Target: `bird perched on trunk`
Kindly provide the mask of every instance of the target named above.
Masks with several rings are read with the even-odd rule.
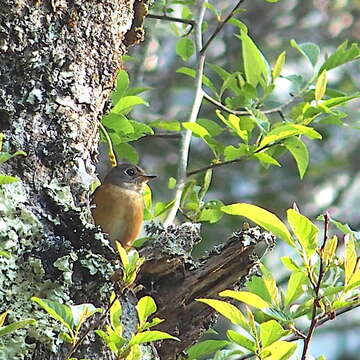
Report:
[[[143,169],[133,164],[124,163],[113,168],[106,176],[103,183],[95,190],[91,204],[91,209],[95,224],[100,226],[105,233],[108,233],[114,247],[115,247],[115,241],[119,241],[124,248],[130,248],[133,242],[140,232],[143,220],[143,199],[142,192],[146,183],[157,176],[146,175]]]

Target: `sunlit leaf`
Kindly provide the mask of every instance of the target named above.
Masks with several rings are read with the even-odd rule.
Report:
[[[194,360],[207,355],[211,354],[216,351],[223,348],[229,344],[229,341],[223,340],[207,340],[197,343],[186,350],[186,352],[188,356],[188,360]]]
[[[273,320],[268,321],[260,324],[260,337],[263,346],[267,346],[270,345],[284,336],[289,332],[287,330],[286,332],[283,328],[277,321]]]
[[[317,103],[322,99],[326,91],[327,81],[327,71],[325,70],[323,70],[321,74],[319,76],[316,83],[315,92],[315,99]]]
[[[20,180],[21,179],[12,176],[1,174],[0,175],[0,185],[8,184],[16,182]]]
[[[264,57],[256,45],[244,30],[240,30],[240,36],[236,35],[242,42],[242,53],[244,68],[246,79],[248,83],[255,87],[260,83],[264,86],[267,82],[269,77],[269,72],[268,65]]]
[[[219,293],[220,296],[227,297],[243,302],[256,308],[262,309],[266,308],[270,306],[270,304],[265,301],[260,297],[257,295],[247,291],[242,291],[226,290]]]
[[[130,347],[136,344],[141,344],[149,342],[152,342],[160,340],[169,339],[173,340],[180,341],[179,339],[165,332],[152,330],[151,331],[147,331],[138,333],[133,336],[129,342]]]
[[[227,330],[226,334],[227,334],[228,339],[245,348],[251,351],[255,351],[256,347],[256,345],[254,341],[253,341],[241,334],[232,330]]]
[[[338,47],[334,53],[329,56],[321,67],[319,73],[323,72],[323,70],[329,70],[351,61],[356,59],[360,57],[360,49],[358,43],[353,43],[349,46],[347,39]]]
[[[285,62],[286,53],[284,50],[278,57],[274,66],[272,73],[273,79],[276,79],[281,73],[283,66]]]
[[[293,272],[290,276],[287,287],[287,290],[285,296],[285,301],[284,299],[285,306],[288,306],[300,296],[305,293],[304,292],[303,286],[307,283],[307,279],[306,275],[302,272]]]
[[[337,248],[338,240],[337,236],[335,234],[334,236],[328,239],[327,240],[325,244],[324,248],[321,255],[323,259],[325,262],[326,263],[330,262],[334,256]]]
[[[307,58],[313,67],[315,66],[319,58],[320,53],[320,49],[319,46],[313,43],[308,42],[308,43],[297,44],[295,40],[293,38],[290,43],[292,47],[296,48],[303,56]]]
[[[183,37],[177,42],[176,47],[176,51],[177,55],[179,55],[183,61],[187,61],[195,52],[195,46],[192,40],[186,37]]]
[[[0,337],[6,335],[15,331],[18,329],[25,327],[29,325],[33,325],[32,326],[36,325],[36,321],[33,319],[27,319],[25,320],[17,321],[3,327],[0,327]]]
[[[63,324],[67,328],[71,331],[74,327],[74,321],[72,313],[70,307],[66,305],[53,301],[45,299],[41,299],[37,297],[32,297],[31,300],[35,302],[47,312],[51,316],[56,320]]]
[[[263,359],[270,360],[285,360],[290,359],[296,350],[297,346],[297,343],[279,340],[264,348],[263,347],[262,353],[268,353],[271,355]]]
[[[140,324],[140,326],[146,321],[149,316],[156,312],[157,308],[156,304],[152,297],[148,296],[143,296],[138,302],[136,306]]]
[[[293,136],[284,140],[283,144],[287,148],[294,158],[296,162],[299,173],[299,175],[301,179],[303,178],[308,166],[309,162],[309,153],[307,148],[305,144],[302,140],[297,137]]]
[[[234,215],[243,216],[254,222],[266,230],[271,232],[289,244],[289,245],[294,246],[294,242],[287,228],[286,227],[277,216],[266,210],[254,205],[245,203],[238,203],[234,204],[225,206],[220,210],[228,214]]]
[[[287,212],[288,221],[291,227],[293,232],[299,241],[302,247],[305,251],[309,258],[315,251],[317,247],[317,236],[319,231],[317,227],[307,218],[303,215],[293,209],[289,209]]]
[[[247,321],[242,313],[238,308],[231,304],[224,301],[212,299],[197,299],[197,301],[204,303],[211,307],[233,323],[233,324],[238,325],[244,328],[244,329],[248,329],[248,325]]]
[[[344,239],[345,243],[345,260],[344,264],[345,272],[345,284],[346,286],[349,282],[355,270],[357,261],[357,257],[355,247],[355,242],[353,236],[350,234],[346,234]]]

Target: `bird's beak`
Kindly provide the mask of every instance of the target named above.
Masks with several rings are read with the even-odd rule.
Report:
[[[152,175],[144,175],[146,174],[142,175],[143,179],[147,181],[151,180],[157,177],[158,176]]]

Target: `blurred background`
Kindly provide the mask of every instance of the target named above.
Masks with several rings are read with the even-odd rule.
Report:
[[[343,110],[349,115],[344,120],[345,126],[314,124],[315,129],[322,134],[323,140],[309,142],[310,160],[309,168],[302,182],[299,177],[294,159],[285,153],[280,160],[282,167],[272,167],[265,169],[256,161],[247,161],[218,168],[214,171],[212,183],[206,200],[219,199],[226,204],[238,202],[249,202],[265,208],[284,219],[286,210],[295,202],[302,213],[313,220],[327,210],[332,217],[344,223],[348,223],[353,230],[360,230],[360,101],[353,101]],[[236,16],[248,26],[250,35],[272,65],[282,51],[286,50],[286,63],[281,74],[286,75],[298,74],[309,78],[310,69],[306,60],[289,43],[293,37],[298,43],[313,42],[319,45],[323,57],[330,53],[346,39],[350,42],[360,42],[360,0],[283,0],[273,5],[262,0],[244,1],[243,7],[247,12]],[[133,86],[148,86],[153,88],[144,95],[150,107],[139,106],[132,114],[134,119],[148,123],[156,120],[169,121],[187,121],[194,96],[194,84],[192,79],[176,72],[181,66],[193,66],[193,62],[185,63],[175,54],[175,47],[180,35],[187,32],[188,27],[182,25],[148,18],[145,23],[145,42],[130,49],[129,54],[133,59],[124,63]],[[140,155],[140,163],[148,172],[160,176],[152,185],[154,201],[170,201],[174,191],[167,188],[169,177],[176,177],[179,146],[179,137],[147,136],[132,143]],[[329,359],[360,359],[360,340],[356,332],[360,330],[360,312],[355,310],[318,330],[318,335],[312,344],[311,353],[315,357],[323,354]],[[212,44],[208,51],[207,61],[233,71],[241,68],[241,54],[240,41],[233,35],[239,31],[233,25],[227,25]],[[203,241],[193,250],[196,256],[202,256],[215,245],[225,240],[235,230],[241,227],[238,217],[225,216],[216,224],[202,224]],[[358,61],[337,68],[329,72],[329,86],[348,93],[358,91],[360,87],[360,65]],[[193,137],[188,168],[192,170],[210,163],[213,157],[207,146],[198,139]],[[279,243],[275,250],[264,261],[279,282],[285,276],[279,257],[286,255],[290,248]],[[280,77],[274,103],[286,101],[291,95],[288,81]],[[213,106],[205,103],[199,116],[217,121]],[[204,34],[205,40],[217,25],[213,14],[207,10],[206,17],[208,29]],[[212,3],[226,15],[235,2],[227,0]],[[149,13],[160,14],[161,0]],[[206,69],[206,75],[216,82],[211,72]],[[180,16],[175,6],[171,16]],[[178,215],[179,222],[187,220]]]

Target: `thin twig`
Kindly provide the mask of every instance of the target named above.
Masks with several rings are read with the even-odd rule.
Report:
[[[210,44],[222,29],[225,25],[231,18],[234,14],[235,12],[245,0],[240,0],[223,21],[219,23],[217,27],[213,33],[209,38],[203,47],[200,51],[201,54],[204,54],[209,46]]]
[[[173,22],[177,22],[190,25],[193,27],[195,25],[195,21],[194,20],[178,18],[174,17],[170,17],[166,15],[148,14],[147,13],[147,17],[150,18],[156,19]]]
[[[328,239],[329,217],[328,213],[325,213],[324,218],[324,231],[323,242],[321,247],[319,256],[320,260],[319,274],[315,289],[314,288],[315,294],[313,305],[312,316],[310,326],[306,337],[304,340],[304,345],[301,360],[306,360],[310,342],[312,338],[315,329],[319,320],[319,318],[316,313],[319,306],[320,298],[320,292],[321,282],[325,273],[324,268],[324,264],[322,258],[324,248],[326,244],[327,239]]]
[[[202,81],[205,59],[205,54],[199,52],[202,48],[202,25],[206,8],[204,5],[208,0],[202,0],[199,5],[200,6],[198,19],[195,25],[195,44],[198,55],[195,84],[195,95],[191,113],[187,121],[191,123],[195,123],[199,112],[203,97],[202,85]],[[170,225],[174,222],[180,203],[187,176],[186,172],[190,147],[192,133],[190,130],[186,130],[183,134],[180,149],[180,153],[178,169],[177,182],[175,192],[174,204],[170,210],[167,217],[164,222],[164,226],[166,227]]]
[[[106,129],[103,124],[99,121],[99,127],[105,137],[106,141],[108,145],[109,151],[108,153],[110,162],[113,168],[117,166],[117,162],[115,154],[113,148],[112,144],[111,139]]]
[[[179,133],[155,133],[153,134],[148,134],[143,137],[144,138],[171,138],[177,139],[181,138],[181,134]]]
[[[243,157],[217,163],[214,163],[207,166],[205,166],[189,172],[187,174],[188,177],[205,171],[209,169],[213,169],[222,166],[227,165],[233,163],[237,163],[248,159],[255,154],[259,153],[273,146],[278,145],[282,142],[280,141],[269,144],[268,144],[255,150],[255,151],[248,155]]]
[[[225,105],[213,98],[211,96],[204,92],[204,98],[217,107],[221,110],[222,110],[230,114],[239,115],[248,115],[249,113],[248,111],[244,110],[234,110],[227,107]],[[280,112],[285,108],[291,104],[296,98],[296,96],[292,96],[288,101],[281,105],[280,106],[262,111],[262,113],[266,114],[277,113],[275,112]]]

